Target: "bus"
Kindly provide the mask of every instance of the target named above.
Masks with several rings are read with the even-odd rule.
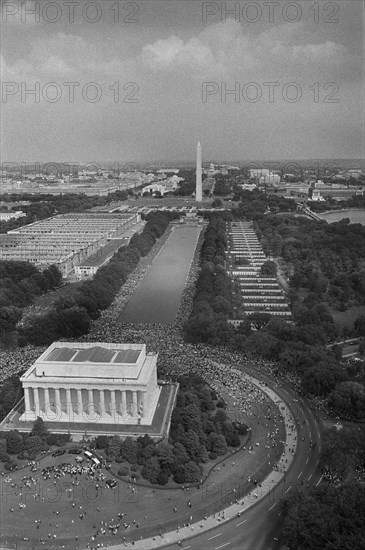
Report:
[[[101,461],[89,451],[87,450],[85,450],[84,453],[85,456],[89,459],[98,467],[102,466],[101,465]]]

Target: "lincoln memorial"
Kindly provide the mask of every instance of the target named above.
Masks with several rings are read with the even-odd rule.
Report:
[[[147,353],[145,344],[83,343],[54,342],[35,362],[20,379],[24,390],[24,413],[19,417],[20,422],[33,422],[38,416],[48,422],[113,424],[140,425],[151,425],[159,399],[161,388],[157,383],[157,354]]]

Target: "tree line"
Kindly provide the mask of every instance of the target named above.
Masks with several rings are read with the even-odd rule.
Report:
[[[31,304],[36,297],[50,290],[57,288],[60,284],[62,279],[62,274],[54,264],[42,271],[30,263],[21,261],[0,261],[0,343],[3,345],[9,345],[15,341],[14,335],[16,331],[16,326],[22,317],[22,309]]]
[[[227,247],[226,228],[226,214],[215,214],[210,216],[210,221],[207,229],[201,251],[201,269],[196,284],[196,289],[193,301],[193,308],[189,318],[183,328],[186,340],[193,343],[201,342],[215,344],[225,342],[230,337],[232,330],[227,320],[232,314],[232,282],[225,269],[225,251]]]
[[[56,434],[49,431],[42,418],[38,417],[34,423],[30,433],[22,433],[17,430],[12,430],[5,432],[0,432],[0,461],[4,463],[5,470],[12,470],[17,468],[18,464],[17,460],[35,460],[40,453],[49,450],[51,446],[62,446],[71,440],[70,434]]]

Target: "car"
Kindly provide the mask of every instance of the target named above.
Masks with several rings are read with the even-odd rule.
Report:
[[[113,489],[116,488],[117,484],[116,480],[112,479],[108,479],[107,478],[106,483],[109,487]]]
[[[68,450],[68,453],[71,454],[75,454],[77,455],[82,454],[82,450],[77,448],[72,448]]]
[[[66,450],[62,449],[55,451],[52,455],[52,457],[57,457],[62,455],[66,453]]]

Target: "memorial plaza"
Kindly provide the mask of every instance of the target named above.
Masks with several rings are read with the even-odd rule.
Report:
[[[64,277],[83,261],[100,250],[111,241],[117,239],[123,239],[124,234],[132,227],[140,222],[140,215],[136,213],[73,213],[57,215],[10,231],[5,235],[0,235],[0,260],[28,261],[39,267],[46,267],[53,264],[57,265]]]
[[[147,353],[145,344],[84,343],[68,342],[54,342],[33,364],[21,377],[24,394],[24,398],[2,423],[1,429],[17,429],[21,431],[29,431],[37,417],[42,418],[53,432],[69,432],[73,435],[92,434],[142,435],[146,433],[156,437],[166,435],[169,429],[171,413],[175,402],[178,386],[171,384],[157,384],[157,353]]]

